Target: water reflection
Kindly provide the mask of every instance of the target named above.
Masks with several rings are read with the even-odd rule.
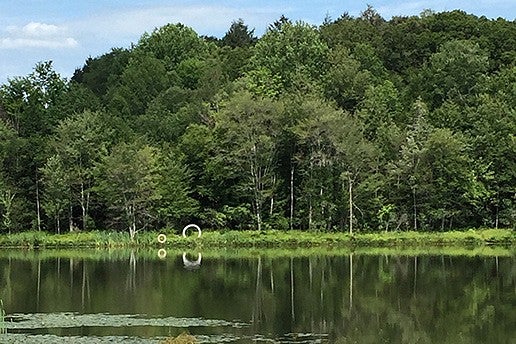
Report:
[[[487,342],[505,343],[515,338],[516,266],[514,257],[492,257],[365,255],[353,254],[340,256],[276,257],[257,254],[240,257],[206,252],[193,254],[170,252],[162,259],[157,259],[156,251],[146,254],[135,250],[109,258],[95,259],[71,255],[45,256],[43,252],[25,256],[18,254],[0,257],[0,295],[8,318],[20,320],[14,325],[7,324],[8,330],[17,334],[51,334],[57,336],[123,336],[143,338],[157,338],[180,334],[186,326],[192,334],[198,336],[225,336],[235,343],[296,342],[347,343],[351,342],[442,343]],[[32,326],[40,320],[53,325],[46,328]],[[198,268],[196,273],[188,273],[188,267]],[[81,320],[75,326],[70,316]]]
[[[158,258],[163,260],[164,259],[166,258],[167,254],[167,250],[162,248],[158,250],[157,254]]]
[[[202,257],[201,253],[199,252],[196,259],[194,260],[192,260],[188,259],[188,256],[186,252],[183,252],[182,257],[184,268],[188,270],[194,270],[199,269],[201,265]]]

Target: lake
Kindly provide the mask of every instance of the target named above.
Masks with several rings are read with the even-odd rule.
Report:
[[[199,343],[513,343],[516,336],[516,262],[514,256],[481,256],[374,254],[334,254],[327,252],[304,254],[271,251],[207,252],[135,251],[5,251],[0,251],[0,296],[5,314],[0,323],[0,343],[156,343],[185,332],[195,336]]]

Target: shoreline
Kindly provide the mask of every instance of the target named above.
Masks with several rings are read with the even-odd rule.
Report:
[[[199,239],[196,234],[185,238],[176,231],[168,230],[157,232],[144,232],[137,234],[135,240],[131,241],[128,234],[124,232],[93,231],[87,232],[74,232],[62,234],[51,234],[44,232],[26,232],[0,235],[0,249],[85,249],[134,248],[197,249],[260,249],[343,248],[347,249],[366,248],[415,248],[419,249],[453,247],[473,248],[499,246],[510,248],[516,246],[516,231],[509,229],[472,229],[463,231],[433,232],[389,232],[357,233],[353,235],[346,233],[337,233],[294,231],[205,231]],[[162,243],[158,242],[158,237],[161,233],[166,235],[166,241]]]

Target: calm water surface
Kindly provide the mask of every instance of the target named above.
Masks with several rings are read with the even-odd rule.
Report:
[[[195,336],[200,343],[516,343],[516,257],[410,256],[384,255],[313,255],[306,257],[275,257],[265,254],[225,254],[165,252],[92,252],[32,251],[0,251],[0,295],[6,315],[0,325],[0,343],[158,343],[168,337],[187,332]]]

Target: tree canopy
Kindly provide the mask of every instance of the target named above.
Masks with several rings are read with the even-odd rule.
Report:
[[[370,5],[356,18],[345,13],[336,20],[326,19],[319,27],[281,17],[260,37],[240,19],[233,21],[223,38],[203,37],[182,24],[168,24],[144,35],[130,48],[115,48],[99,57],[89,57],[69,81],[59,75],[50,62],[39,62],[28,76],[12,78],[0,87],[0,231],[11,232],[33,229],[52,231],[105,228],[130,232],[132,238],[140,229],[177,228],[193,221],[209,228],[322,230],[326,231],[439,230],[488,226],[515,227],[516,220],[516,23],[502,19],[492,20],[457,11],[437,13],[428,10],[418,16],[383,18]]]

